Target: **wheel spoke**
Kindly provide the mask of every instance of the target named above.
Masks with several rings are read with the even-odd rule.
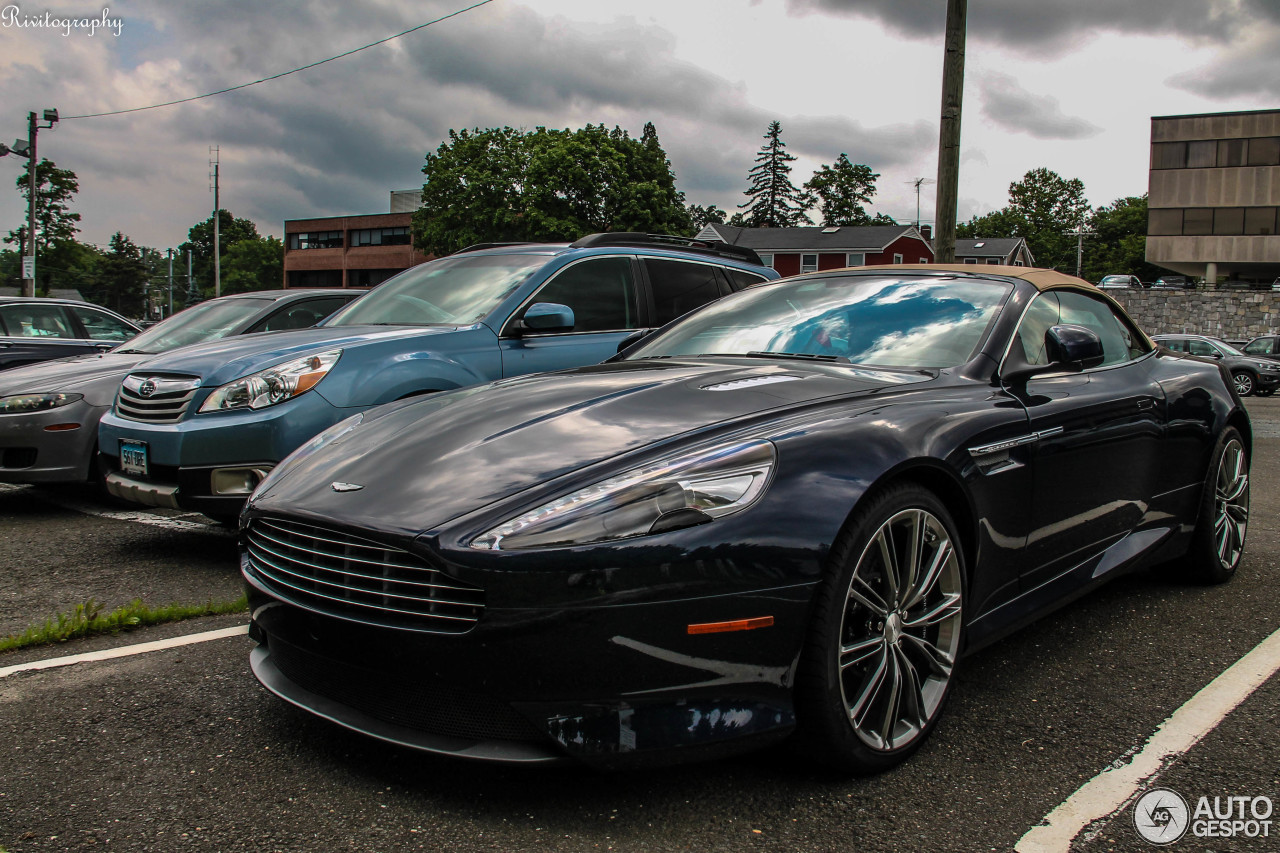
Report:
[[[930,670],[934,675],[944,678],[949,677],[954,664],[953,658],[937,646],[922,638],[909,634],[904,634],[902,640],[910,642],[911,646],[920,652],[928,664]]]
[[[908,611],[929,595],[935,586],[942,570],[952,555],[952,546],[949,539],[942,539],[927,571],[920,575],[912,590],[905,597],[902,607],[903,611]]]
[[[923,521],[923,513],[919,511],[913,511],[910,517],[910,539],[906,561],[898,586],[898,595],[894,605],[905,609],[904,601],[909,595],[921,573],[921,564],[924,559],[924,538],[926,527]]]
[[[898,562],[898,558],[891,535],[890,527],[886,524],[877,534],[877,540],[884,569],[884,575],[888,596],[887,601],[891,604],[898,600],[900,572]]]
[[[927,721],[923,691],[922,679],[915,665],[909,658],[901,646],[895,646],[894,652],[898,659],[901,672],[903,673],[903,700],[902,718],[912,723],[919,728],[923,728]]]
[[[877,615],[886,616],[891,612],[891,608],[887,605],[875,590],[855,573],[848,595],[849,599],[861,605]],[[861,586],[864,591],[859,591],[856,586]]]
[[[849,709],[849,716],[855,728],[862,729],[865,715],[872,703],[884,681],[888,667],[888,654],[882,654],[876,667],[869,676],[864,679],[860,693]]]
[[[843,670],[862,662],[871,657],[878,652],[882,653],[885,642],[884,637],[878,636],[858,641],[841,647],[839,667]]]
[[[879,730],[879,735],[886,748],[891,749],[893,744],[893,734],[898,722],[903,678],[897,654],[889,654],[887,684],[881,692],[885,695],[884,712]]]
[[[918,628],[937,624],[947,619],[958,616],[961,612],[960,603],[961,597],[959,593],[952,593],[942,596],[940,601],[921,614],[911,618],[903,619],[903,628]]]

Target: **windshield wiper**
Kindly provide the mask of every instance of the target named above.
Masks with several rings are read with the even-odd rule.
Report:
[[[118,349],[113,351],[116,353],[125,354],[155,354],[154,352],[134,349]]]
[[[766,351],[748,351],[744,356],[760,358],[793,359],[834,363],[852,363],[847,357],[834,355],[821,355],[805,353],[801,353]]]

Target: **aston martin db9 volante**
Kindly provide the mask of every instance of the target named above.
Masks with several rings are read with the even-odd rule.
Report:
[[[1156,347],[1112,299],[1079,279],[1040,269],[930,265],[865,268],[815,273],[747,288],[636,341],[607,364],[511,379],[376,408],[334,425],[289,456],[257,489],[241,517],[242,563],[252,606],[253,670],[267,688],[297,706],[368,735],[434,753],[523,763],[571,757],[606,766],[723,754],[792,735],[816,757],[851,772],[874,772],[896,764],[918,747],[940,718],[960,657],[1123,572],[1165,564],[1201,582],[1226,581],[1241,561],[1248,518],[1250,423],[1221,366]]]

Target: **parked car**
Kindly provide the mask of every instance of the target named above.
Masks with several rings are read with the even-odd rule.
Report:
[[[1162,276],[1156,280],[1153,287],[1164,289],[1195,289],[1195,282],[1184,276]]]
[[[1102,278],[1098,286],[1103,289],[1141,289],[1144,285],[1137,276],[1131,275],[1107,275]]]
[[[0,301],[0,371],[57,358],[108,351],[136,335],[140,330],[136,324],[105,308],[80,301],[50,298],[2,297]]]
[[[98,421],[110,406],[122,379],[138,364],[154,355],[194,343],[259,332],[299,328],[311,325],[366,291],[360,290],[309,289],[268,291],[231,295],[201,303],[156,324],[110,352],[43,362],[0,372],[0,482],[21,483],[75,482],[95,479],[99,472],[96,462]]]
[[[1204,583],[1226,581],[1241,560],[1248,518],[1250,419],[1217,366],[1155,347],[1114,301],[1086,282],[1050,270],[897,265],[814,273],[754,287],[702,308],[598,366],[520,378],[375,408],[334,425],[280,464],[256,490],[242,517],[242,567],[250,600],[253,671],[279,697],[343,726],[419,750],[494,761],[538,762],[569,756],[605,765],[682,760],[746,749],[796,733],[822,760],[859,773],[882,770],[906,758],[938,724],[960,657],[1114,577],[1171,559]]]
[[[744,287],[777,277],[753,251],[720,243],[626,233],[591,235],[571,244],[484,245],[421,265],[395,276],[315,329],[278,335],[268,340],[221,341],[158,358],[125,378],[114,409],[102,419],[98,441],[111,472],[105,480],[112,495],[144,504],[194,509],[220,519],[234,519],[257,484],[278,461],[320,431],[373,405],[517,375],[596,363],[616,353],[619,343],[638,330],[660,326],[694,308]]]
[[[1280,335],[1264,335],[1256,337],[1239,347],[1244,354],[1250,356],[1271,361],[1280,361]]]
[[[1237,392],[1242,398],[1253,395],[1266,396],[1272,394],[1280,383],[1280,362],[1249,356],[1222,340],[1206,336],[1183,334],[1154,335],[1154,341],[1173,350],[1219,361],[1230,374]]]

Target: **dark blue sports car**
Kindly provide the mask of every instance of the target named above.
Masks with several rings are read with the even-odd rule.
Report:
[[[894,266],[815,273],[748,288],[666,326],[602,365],[512,379],[375,408],[331,428],[288,457],[258,489],[242,515],[242,566],[252,605],[253,670],[267,688],[295,705],[369,735],[423,750],[473,758],[533,762],[570,756],[601,765],[681,760],[738,751],[791,735],[823,761],[854,772],[880,771],[907,757],[936,726],[962,656],[1115,576],[1163,563],[1201,582],[1224,582],[1240,563],[1248,520],[1250,423],[1222,367],[1156,347],[1111,298],[1078,278],[1020,267]]]

